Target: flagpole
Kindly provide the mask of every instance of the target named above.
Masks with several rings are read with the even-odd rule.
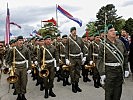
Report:
[[[56,3],[56,21],[57,23],[56,26],[58,30],[58,19],[57,8],[58,5]]]

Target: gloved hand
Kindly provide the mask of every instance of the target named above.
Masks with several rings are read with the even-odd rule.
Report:
[[[38,62],[37,61],[33,62],[36,64],[34,65],[38,65]]]
[[[129,71],[125,71],[125,78],[129,77]]]
[[[58,65],[56,68],[56,71],[59,71],[60,67]]]
[[[84,64],[86,60],[86,57],[83,57],[82,62],[82,64]]]
[[[92,65],[93,63],[93,61],[90,61],[89,64]]]
[[[29,70],[28,69],[27,74],[30,74],[31,72],[31,70]]]
[[[104,75],[100,76],[101,77],[101,81],[100,79],[102,85],[106,84],[105,83],[106,76]]]
[[[67,58],[66,60],[66,65],[69,65],[70,63],[70,62]]]

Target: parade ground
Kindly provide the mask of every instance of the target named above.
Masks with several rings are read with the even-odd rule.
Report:
[[[54,92],[56,95],[56,97],[49,97],[48,100],[105,100],[104,97],[104,89],[100,87],[101,88],[94,88],[93,83],[93,81],[84,83],[81,77],[80,80],[79,84],[82,90],[82,92],[74,93],[72,93],[71,88],[71,86],[62,86],[62,80],[61,82],[57,82],[57,80],[55,77],[54,88]],[[27,93],[26,96],[27,100],[44,100],[44,92],[42,91],[40,91],[40,86],[35,86],[36,82],[36,79],[34,82],[32,79],[31,74],[29,74],[28,77]],[[12,85],[10,85],[10,89],[9,90],[9,85],[6,80],[8,76],[9,75],[2,74],[1,80],[0,83],[0,100],[16,100],[17,96],[18,95],[13,95],[13,92]],[[129,78],[126,78],[125,80],[125,84],[123,84],[123,90],[121,100],[133,100],[133,78],[131,74],[130,74]],[[92,80],[92,78],[90,75],[90,79]]]

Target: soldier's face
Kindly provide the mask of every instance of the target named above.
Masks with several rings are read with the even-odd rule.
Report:
[[[49,38],[45,40],[45,44],[48,45],[52,44],[51,43],[51,38]]]
[[[70,33],[74,36],[76,36],[76,30],[74,30]]]
[[[22,40],[24,39],[19,39],[17,42],[17,46],[22,46],[24,41]]]
[[[115,38],[116,37],[116,33],[114,28],[110,28],[112,29],[108,30],[108,34],[107,35],[112,38]]]

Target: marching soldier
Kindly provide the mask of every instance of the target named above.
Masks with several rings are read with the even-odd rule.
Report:
[[[70,34],[71,33],[68,39],[65,51],[66,53],[66,64],[69,65],[70,69],[70,73],[72,88],[72,92],[76,93],[78,92],[82,92],[82,91],[79,87],[80,69],[81,71],[81,53],[83,53],[84,55],[83,48],[84,44],[81,38],[77,36],[76,31],[76,27],[72,27],[70,30]],[[86,57],[83,55],[84,56],[82,60],[84,62],[86,61]]]
[[[99,54],[97,62],[97,64],[96,64],[101,77],[101,83],[104,84],[104,79],[105,81],[105,100],[120,100],[122,91],[122,85],[124,78],[123,79],[123,74],[127,77],[129,75],[128,64],[128,58],[126,49],[123,43],[118,39],[116,39],[116,34],[115,29],[112,24],[109,24],[108,27],[106,42],[105,43],[101,43],[99,49]]]
[[[85,64],[86,66],[89,62],[90,61],[89,57],[90,59],[89,54],[90,50],[89,52],[89,46],[90,44],[88,40],[87,39],[86,35],[85,33],[82,37],[82,41],[84,42],[84,50],[85,48],[84,52],[85,50],[85,55],[86,59],[85,63],[81,65],[82,67],[82,71],[83,81],[85,82],[89,81],[88,82],[92,81],[88,78],[89,69],[85,69]]]
[[[89,49],[90,47],[89,51],[90,49],[91,61],[93,61],[89,63],[93,63],[92,72],[93,77],[94,85],[95,88],[99,88],[99,86],[101,86],[100,80],[100,76],[97,69],[95,65],[98,57],[99,47],[100,42],[100,38],[99,33],[95,33],[94,36],[94,41],[91,43]]]
[[[69,74],[70,76],[69,68],[66,64],[65,59],[65,49],[67,42],[68,36],[67,35],[63,35],[62,38],[62,42],[60,44],[60,65],[61,75],[63,79],[63,86],[70,85],[71,85],[69,81]]]
[[[31,61],[30,54],[28,48],[26,48],[23,44],[23,36],[18,36],[16,42],[17,40],[16,45],[17,46],[12,49],[10,50],[9,55],[10,53],[9,58],[9,66],[10,66],[13,64],[11,63],[15,63],[15,69],[16,67],[15,72],[15,73],[18,77],[18,80],[15,84],[16,95],[17,93],[18,95],[17,100],[27,100],[25,97],[27,82],[28,78],[27,80],[27,70],[31,69],[30,68],[29,66],[31,65]],[[13,51],[15,48],[15,62],[14,62],[13,61],[14,54]],[[28,63],[27,61],[28,59]]]
[[[54,68],[55,64],[54,66],[55,62],[54,62],[55,60],[58,66],[59,60],[59,55],[57,51],[56,47],[51,44],[51,37],[50,35],[46,35],[44,38],[44,41],[45,45],[40,48],[39,57],[38,59],[40,67],[42,64],[43,63],[47,64],[45,66],[45,70],[46,68],[49,72],[49,74],[45,77],[43,78],[45,93],[44,98],[48,98],[49,96],[56,97],[55,93],[53,91],[54,84],[55,70]],[[44,60],[45,57],[45,62]]]

